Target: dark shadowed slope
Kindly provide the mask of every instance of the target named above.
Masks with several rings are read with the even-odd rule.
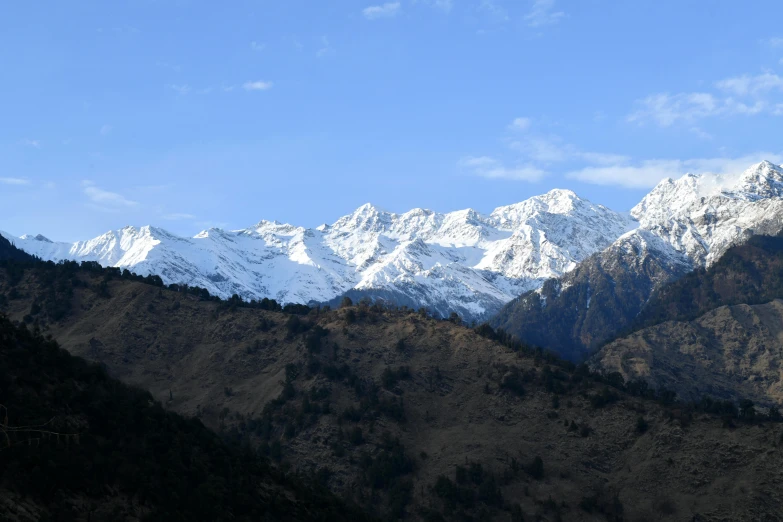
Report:
[[[288,478],[250,451],[229,447],[195,419],[186,419],[167,411],[147,393],[108,377],[104,369],[68,354],[55,343],[0,316],[0,495],[0,519],[17,521],[62,520],[360,520],[364,517],[319,488]]]
[[[634,330],[671,320],[691,320],[719,306],[742,304],[756,304],[765,303],[777,298],[783,298],[783,236],[754,236],[745,244],[731,248],[709,269],[700,269],[686,275],[672,284],[665,286],[655,293],[631,326]]]
[[[697,399],[703,394],[726,398],[748,398],[764,404],[783,404],[783,379],[779,368],[783,357],[783,309],[778,299],[783,298],[783,237],[755,236],[743,245],[731,248],[720,260],[707,270],[698,270],[663,288],[653,296],[630,327],[630,331],[604,346],[592,359],[591,364],[607,371],[618,371],[628,378],[643,378],[655,385],[676,389],[681,396]]]
[[[11,317],[39,325],[71,351],[102,363],[113,375],[146,388],[169,409],[195,415],[226,437],[247,443],[283,467],[317,475],[322,483],[383,518],[417,520],[639,520],[775,520],[783,507],[778,485],[783,478],[782,425],[750,416],[750,409],[723,404],[703,409],[673,402],[671,393],[653,394],[637,384],[625,386],[614,376],[602,379],[505,340],[486,326],[473,330],[448,321],[436,321],[421,314],[359,305],[331,311],[298,310],[300,314],[245,308],[234,302],[216,302],[97,270],[37,265],[10,274],[0,269],[0,295],[7,296],[4,308]],[[704,412],[724,412],[724,419]]]
[[[548,280],[540,290],[524,294],[504,307],[490,323],[518,337],[525,342],[545,347],[572,361],[580,361],[606,341],[629,326],[655,290],[687,273],[692,268],[686,258],[672,254],[660,239],[645,231],[640,231],[626,242],[613,245],[606,250],[587,259],[571,272],[559,278]]]

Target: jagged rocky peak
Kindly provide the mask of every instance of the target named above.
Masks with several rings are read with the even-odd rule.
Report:
[[[32,235],[30,234],[26,234],[22,236],[18,239],[28,240],[32,240],[40,242],[48,243],[52,243],[54,242],[49,239],[41,234]]]
[[[388,230],[394,215],[388,212],[384,211],[369,203],[366,203],[355,210],[352,214],[342,217],[333,224],[333,228],[346,231],[361,230],[369,232],[382,232]]]
[[[572,218],[575,222],[592,220],[596,218],[604,219],[620,227],[624,230],[631,226],[631,221],[627,215],[613,211],[602,205],[598,205],[580,197],[570,190],[564,189],[553,189],[545,194],[532,197],[519,203],[499,207],[494,210],[490,217],[501,228],[512,230],[524,223],[541,220],[543,215],[551,215]],[[608,235],[615,235],[615,226],[611,225],[612,230]]]
[[[444,216],[429,209],[416,208],[395,217],[393,224],[390,229],[390,233],[397,236],[401,239],[410,239],[414,237],[429,238],[439,229],[442,224]]]
[[[276,220],[269,221],[267,220],[261,220],[252,227],[239,231],[240,233],[249,234],[255,234],[264,235],[268,234],[279,235],[293,235],[304,231],[304,229],[287,223],[283,223]]]
[[[696,206],[705,204],[706,200],[725,199],[737,199],[747,201],[755,201],[768,198],[775,198],[783,196],[783,168],[768,161],[762,161],[739,173],[714,174],[710,173],[698,174],[688,173],[676,180],[669,178],[663,180],[631,210],[631,215],[643,222],[660,221],[662,217],[676,213],[685,213],[692,212]]]
[[[583,205],[587,202],[576,195],[573,191],[566,189],[554,189],[542,195],[531,199],[541,204],[549,213],[563,214],[567,214],[574,211],[579,206]]]
[[[766,197],[778,197],[783,196],[783,168],[766,160],[745,171],[733,188],[736,191],[749,196],[755,196],[759,198]]]

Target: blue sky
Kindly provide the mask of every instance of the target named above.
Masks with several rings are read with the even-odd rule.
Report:
[[[267,218],[308,226],[330,223],[367,201],[397,213],[419,206],[445,212],[470,207],[484,212],[560,186],[620,211],[630,209],[658,179],[691,171],[733,171],[765,158],[780,163],[783,104],[783,31],[768,21],[781,19],[783,4],[772,1],[460,0],[208,1],[182,0],[6,2],[0,15],[0,217],[0,229],[15,233],[41,233],[59,240],[85,239],[124,225],[154,224],[188,236],[210,226],[241,228]]]

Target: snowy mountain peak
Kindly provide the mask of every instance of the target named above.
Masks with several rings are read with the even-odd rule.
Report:
[[[771,197],[780,196],[783,192],[781,184],[783,183],[783,168],[768,161],[764,161],[744,171],[738,181],[732,188],[735,191],[750,197]]]
[[[352,289],[394,299],[416,306],[426,306],[445,315],[455,310],[473,319],[498,310],[503,304],[528,289],[534,288],[547,278],[563,274],[591,254],[609,245],[628,228],[629,218],[579,198],[569,190],[555,190],[523,202],[498,208],[489,217],[471,208],[444,214],[420,208],[396,215],[367,203],[330,225],[308,229],[265,219],[246,229],[229,231],[211,227],[190,238],[178,237],[156,227],[125,227],[90,240],[73,243],[48,243],[28,237],[16,239],[22,248],[45,259],[89,260],[129,269],[139,274],[159,274],[167,284],[175,282],[204,287],[214,294],[227,297],[235,293],[247,298],[271,297],[283,302],[329,301]]]
[[[545,194],[534,198],[538,201],[547,206],[547,211],[554,213],[565,214],[572,211],[577,206],[586,202],[569,189],[553,189]]]
[[[666,241],[677,251],[688,256],[695,266],[709,265],[719,258],[729,247],[742,242],[752,234],[777,234],[783,226],[783,168],[764,160],[741,172],[733,174],[687,174],[676,180],[663,180],[631,210],[631,215],[639,221],[641,228],[650,231]]]
[[[332,224],[309,229],[274,221],[261,221],[247,229],[228,231],[213,227],[190,238],[177,237],[157,227],[127,227],[78,243],[55,243],[41,236],[8,237],[27,252],[48,260],[87,260],[129,269],[142,274],[159,274],[166,283],[176,282],[204,287],[214,294],[227,297],[235,293],[247,298],[271,297],[283,302],[329,301],[349,291],[393,299],[412,306],[426,306],[445,315],[454,310],[475,319],[495,311],[516,296],[540,286],[544,280],[566,274],[592,254],[608,249],[623,252],[623,259],[637,257],[643,270],[643,260],[651,256],[666,259],[669,266],[704,266],[716,260],[728,247],[743,241],[751,234],[779,232],[783,226],[783,168],[763,161],[736,175],[691,174],[660,182],[631,212],[633,218],[580,198],[571,190],[556,189],[514,204],[496,208],[489,216],[469,208],[444,214],[420,208],[396,215],[367,203]]]
[[[20,236],[19,240],[20,239],[37,241],[47,243],[53,243],[53,241],[52,241],[46,237],[40,234],[34,235],[24,234],[26,235]]]
[[[387,230],[390,225],[394,215],[380,209],[369,203],[366,203],[355,210],[352,214],[342,217],[333,224],[333,228],[345,230],[349,231],[359,229],[370,232],[379,232]]]

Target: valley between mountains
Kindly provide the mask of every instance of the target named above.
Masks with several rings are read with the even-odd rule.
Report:
[[[444,520],[779,520],[783,498],[777,486],[783,478],[783,426],[759,411],[753,421],[745,420],[751,410],[733,410],[720,402],[706,409],[672,401],[672,396],[598,375],[512,340],[485,326],[474,330],[451,321],[440,321],[413,311],[363,305],[295,313],[244,307],[237,301],[209,302],[196,295],[126,278],[96,268],[16,262],[0,270],[0,288],[6,314],[57,339],[71,353],[99,363],[112,375],[147,390],[164,408],[199,419],[229,442],[247,445],[289,474],[308,476],[382,520]],[[115,506],[118,520],[138,520],[149,506],[130,488],[118,499],[102,499],[100,505]],[[29,512],[45,512],[61,505],[37,496],[25,497]],[[10,482],[0,483],[0,499],[17,492]],[[226,502],[218,491],[215,502]],[[85,424],[87,434],[98,429]],[[13,375],[10,382],[26,382]],[[31,520],[20,515],[10,520]]]
[[[421,209],[394,215],[366,205],[333,224],[309,230],[267,221],[240,231],[209,230],[185,239],[153,227],[127,228],[78,244],[55,243],[42,236],[0,237],[0,307],[8,333],[0,355],[18,364],[0,377],[0,404],[33,392],[35,411],[56,408],[14,346],[57,342],[71,354],[96,363],[111,377],[150,393],[148,404],[201,422],[230,447],[242,447],[263,462],[241,484],[264,488],[263,505],[245,504],[242,513],[286,508],[276,500],[287,495],[304,521],[316,505],[343,506],[383,520],[562,520],[653,521],[783,520],[783,498],[777,486],[783,479],[783,304],[783,168],[764,161],[734,176],[691,175],[662,182],[625,216],[560,189],[483,215],[471,210],[441,214]],[[110,494],[79,488],[54,498],[0,475],[0,500],[25,499],[11,520],[31,520],[67,510],[86,520],[92,498],[98,511],[119,513],[117,520],[142,520],[151,513],[187,513],[125,480]],[[87,400],[85,414],[58,405],[60,416],[89,433],[103,428]],[[227,493],[217,493],[216,505],[230,504]],[[325,488],[311,497],[303,483]],[[83,377],[62,376],[62,386]]]

